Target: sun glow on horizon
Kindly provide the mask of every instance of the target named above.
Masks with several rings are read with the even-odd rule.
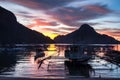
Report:
[[[51,32],[51,31],[43,29],[45,28],[36,27],[32,27],[34,28],[29,28],[31,29],[43,34],[43,35],[48,37],[53,40],[55,40],[53,39],[59,35],[59,34]]]
[[[59,35],[59,34],[54,33],[50,33],[46,32],[47,33],[43,33],[44,35],[49,37],[50,39],[55,40],[53,39]]]
[[[57,54],[57,49],[55,45],[56,44],[50,44],[47,49],[49,51],[45,51],[45,56],[48,56],[46,57],[51,56],[56,56]]]

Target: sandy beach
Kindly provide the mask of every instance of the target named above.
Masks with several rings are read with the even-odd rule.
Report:
[[[25,78],[13,77],[15,78],[11,77],[0,77],[0,80],[120,80],[120,78],[79,78],[75,77],[71,78],[59,79],[51,79],[47,78],[49,79],[45,78],[47,79],[39,78]]]

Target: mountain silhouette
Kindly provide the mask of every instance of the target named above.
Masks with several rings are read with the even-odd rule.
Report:
[[[95,28],[93,28],[87,24],[83,24],[80,28],[75,31],[64,36],[62,35],[56,37],[55,40],[56,43],[71,43],[86,44],[115,44],[119,42],[120,41],[118,41],[111,37],[107,35],[103,34],[103,35],[98,33],[93,29]]]
[[[52,43],[53,41],[48,37],[47,37],[40,33],[33,30],[29,29],[21,24],[17,22],[17,20],[14,14],[11,12],[1,7],[0,8],[0,44],[8,44],[23,43]]]

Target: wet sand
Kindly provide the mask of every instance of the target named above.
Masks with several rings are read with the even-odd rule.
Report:
[[[10,77],[0,77],[0,80],[120,80],[120,78],[79,78],[75,77],[62,79],[51,79],[47,78],[49,79],[37,78],[22,78],[14,77],[16,78]]]

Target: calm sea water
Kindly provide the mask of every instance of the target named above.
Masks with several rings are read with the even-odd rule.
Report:
[[[16,45],[11,47],[11,46],[0,47],[0,76],[11,77],[19,77],[44,78],[63,78],[76,76],[79,77],[109,77],[120,78],[120,67],[104,60],[100,59],[100,58],[93,55],[95,57],[89,61],[88,64],[81,64],[76,66],[76,68],[71,68],[71,67],[66,69],[65,62],[67,60],[69,60],[64,57],[64,54],[65,50],[69,47],[68,44],[46,44],[48,45],[40,44],[35,45],[33,44],[29,45],[25,44],[16,44]],[[94,50],[97,52],[91,52],[92,54],[104,52],[105,51],[104,47],[106,47],[110,49],[119,50],[120,52],[120,45],[100,45],[96,44],[96,45],[89,45],[89,48],[91,48],[94,46]],[[44,58],[48,56],[52,56],[52,57],[45,60],[44,61],[40,67],[38,70],[39,63],[39,60]],[[44,56],[45,57],[40,57],[35,60],[36,55],[40,56]],[[41,54],[45,53],[44,54],[46,55],[39,55]],[[48,67],[49,65],[49,69]]]

